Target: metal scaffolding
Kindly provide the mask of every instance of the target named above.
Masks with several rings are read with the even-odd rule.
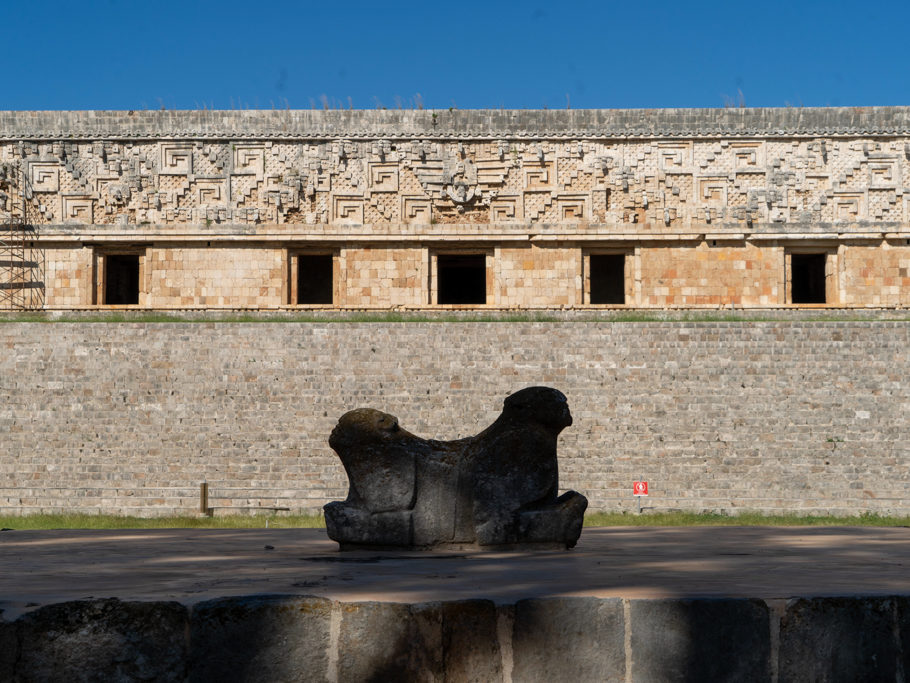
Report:
[[[20,164],[0,164],[0,310],[29,310],[42,308],[44,303],[43,260],[43,251],[36,246],[37,229],[29,219],[29,194],[24,173]]]

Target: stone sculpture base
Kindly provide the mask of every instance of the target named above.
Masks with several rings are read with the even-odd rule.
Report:
[[[745,681],[895,681],[907,673],[910,636],[910,529],[865,527],[697,527],[681,528],[588,528],[576,551],[508,554],[370,553],[340,554],[321,529],[178,529],[7,531],[0,534],[0,681],[139,680],[182,683],[189,681],[435,680],[440,681]]]

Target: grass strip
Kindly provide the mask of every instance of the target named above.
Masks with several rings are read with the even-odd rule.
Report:
[[[821,322],[908,322],[910,318],[904,312],[886,311],[852,313],[844,311],[822,312],[808,311],[801,315],[797,312],[781,315],[770,312],[745,310],[741,312],[721,311],[612,311],[564,316],[541,311],[513,312],[467,312],[463,313],[389,312],[328,311],[324,313],[278,313],[262,312],[221,314],[215,311],[187,314],[160,312],[104,312],[80,314],[30,312],[18,313],[0,312],[0,323],[347,323],[507,323],[530,322],[559,323],[696,323]]]
[[[261,515],[179,516],[144,518],[137,517],[87,514],[41,514],[20,516],[0,516],[0,528],[22,530],[78,529],[145,529],[190,528],[229,529],[265,528],[268,522],[269,528],[324,528],[323,515]],[[778,527],[801,526],[899,527],[910,527],[910,516],[885,516],[874,514],[853,516],[771,515],[749,512],[734,515],[682,512],[646,512],[642,514],[593,512],[586,515],[584,525],[588,527],[619,526],[771,526]]]
[[[210,517],[202,515],[194,516],[176,516],[144,518],[129,516],[82,514],[74,514],[41,514],[17,516],[0,516],[0,528],[22,530],[81,529],[155,529],[178,528],[240,529],[249,528],[264,528],[267,521],[270,528],[324,528],[323,515],[223,515]]]

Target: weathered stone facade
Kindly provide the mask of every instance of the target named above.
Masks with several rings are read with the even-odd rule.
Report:
[[[209,484],[209,501],[218,514],[281,507],[313,512],[347,494],[347,478],[326,440],[342,413],[367,406],[390,410],[407,429],[430,438],[455,439],[475,433],[496,419],[504,396],[533,384],[553,385],[568,396],[574,421],[558,440],[560,486],[586,495],[592,510],[635,510],[631,484],[640,478],[650,481],[649,508],[847,514],[870,512],[910,515],[910,448],[906,436],[910,407],[910,323],[877,321],[791,322],[545,323],[7,323],[0,326],[0,434],[0,513],[76,511],[157,515],[198,511],[200,482]]]
[[[873,108],[665,110],[463,111],[0,112],[0,164],[6,171],[0,210],[37,228],[29,238],[46,309],[66,309],[118,305],[153,308],[421,308],[457,305],[492,308],[673,307],[774,307],[809,304],[843,307],[904,307],[910,294],[910,107]],[[112,293],[112,279],[126,278],[126,299]],[[317,297],[299,292],[312,286],[325,291]]]

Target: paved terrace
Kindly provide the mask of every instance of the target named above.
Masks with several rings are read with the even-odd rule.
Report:
[[[0,645],[15,643],[0,655],[0,678],[50,677],[74,668],[140,677],[151,672],[160,680],[207,680],[225,673],[248,680],[301,676],[309,680],[364,680],[377,674],[436,681],[474,676],[496,680],[542,680],[571,675],[578,680],[710,680],[732,676],[758,680],[798,680],[802,678],[900,680],[910,668],[910,528],[789,528],[586,528],[576,549],[565,552],[339,552],[321,529],[221,530],[3,531],[0,535]]]

